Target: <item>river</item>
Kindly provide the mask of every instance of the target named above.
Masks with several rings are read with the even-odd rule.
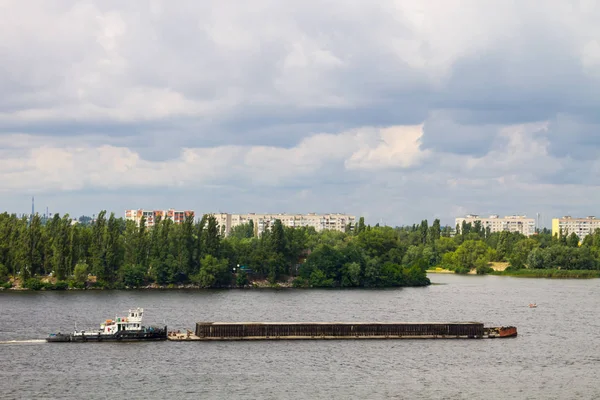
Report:
[[[379,290],[308,290],[134,291],[0,292],[0,399],[140,399],[145,398],[288,399],[595,399],[600,397],[600,280],[561,280],[431,274],[432,285],[428,287]],[[520,336],[513,339],[477,340],[436,340],[189,342],[65,344],[40,341],[50,332],[97,327],[100,322],[137,306],[145,308],[145,324],[168,324],[170,329],[194,329],[194,321],[481,321],[488,325],[516,325]],[[530,302],[537,302],[538,308],[528,308]]]

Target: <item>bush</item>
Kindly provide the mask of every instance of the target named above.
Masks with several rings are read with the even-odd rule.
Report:
[[[69,287],[69,283],[65,281],[57,281],[53,286],[52,290],[67,290]]]
[[[79,263],[75,266],[73,276],[74,274],[75,281],[80,283],[84,283],[86,282],[88,277],[89,269],[88,265],[85,263]]]
[[[1,263],[0,264],[0,283],[3,283],[8,281],[9,279],[9,272],[7,267]]]
[[[454,271],[457,274],[468,274],[470,271],[470,269],[465,267],[456,267]]]
[[[206,255],[201,261],[200,269],[198,273],[190,277],[192,282],[203,288],[229,286],[231,283],[232,274],[228,266],[228,261],[225,259],[218,259],[210,255]]]
[[[44,283],[40,280],[36,278],[29,278],[24,282],[23,287],[27,289],[34,290],[40,290],[44,288]]]
[[[110,287],[110,285],[106,282],[102,280],[98,280],[95,282],[89,282],[87,283],[87,287],[91,289],[109,289]]]
[[[319,269],[316,269],[311,273],[309,281],[310,281],[310,286],[313,287],[332,287],[334,286],[334,282],[333,278],[327,278],[324,272]]]
[[[120,273],[121,277],[121,281],[124,286],[133,287],[138,287],[143,286],[146,278],[146,269],[141,265],[128,265],[130,264],[122,266]]]
[[[249,282],[247,273],[245,271],[241,271],[237,273],[236,280],[236,285],[239,287],[243,287],[247,285],[248,285]]]
[[[68,283],[69,288],[74,289],[85,289],[86,286],[85,283],[76,281],[77,280],[70,280]]]
[[[12,283],[11,282],[8,282],[0,284],[0,288],[1,287],[5,289],[10,289],[12,287]]]
[[[494,271],[493,268],[489,267],[486,265],[484,266],[478,266],[476,269],[476,273],[479,275],[484,275],[490,273]]]
[[[292,286],[296,288],[305,288],[309,286],[308,280],[305,279],[300,277],[296,277],[292,282]]]

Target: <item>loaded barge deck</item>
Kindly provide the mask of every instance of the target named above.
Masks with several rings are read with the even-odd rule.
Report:
[[[275,322],[197,322],[195,332],[188,331],[184,334],[177,332],[170,332],[167,340],[178,341],[212,341],[235,340],[282,340],[305,339],[464,339],[505,338],[517,336],[517,330],[515,326],[485,327],[481,322],[412,322]]]

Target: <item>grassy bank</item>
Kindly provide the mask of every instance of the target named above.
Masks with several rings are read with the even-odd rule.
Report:
[[[496,269],[492,267],[492,270],[486,273],[490,275],[505,276],[536,278],[544,278],[583,279],[600,278],[600,270],[569,270],[547,269],[536,269],[506,270],[506,268]],[[427,273],[440,274],[454,274],[455,271],[439,268],[426,270]],[[476,274],[476,270],[472,270],[466,274],[472,275]]]
[[[520,269],[522,270],[506,271],[494,271],[489,273],[493,275],[522,277],[541,278],[564,278],[579,279],[600,278],[600,270],[569,270],[547,269]]]

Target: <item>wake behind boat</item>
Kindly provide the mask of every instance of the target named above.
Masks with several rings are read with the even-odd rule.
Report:
[[[127,317],[117,317],[113,320],[109,319],[100,325],[100,329],[87,331],[83,330],[64,334],[59,332],[51,334],[46,338],[46,342],[83,342],[122,341],[149,341],[167,340],[167,326],[161,327],[152,326],[146,327],[142,325],[143,312],[143,308],[137,308],[133,310],[129,309]]]

